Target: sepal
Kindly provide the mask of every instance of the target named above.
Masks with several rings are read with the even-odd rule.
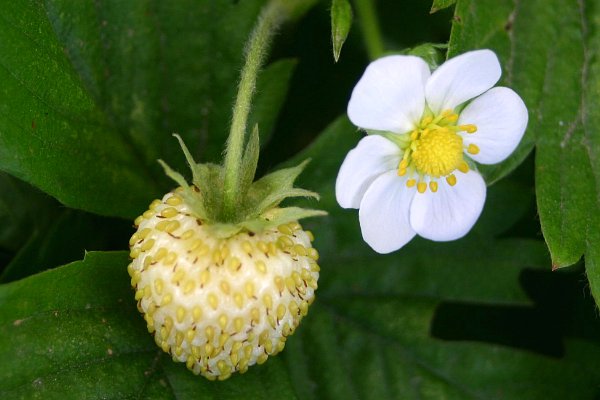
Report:
[[[284,208],[273,208],[263,213],[257,218],[245,221],[239,224],[244,228],[250,231],[260,231],[266,229],[277,227],[277,226],[301,219],[311,217],[328,215],[325,211],[320,210],[308,209],[297,207],[286,207]]]
[[[253,182],[257,168],[260,148],[258,124],[256,124],[249,138],[242,160],[240,175],[240,198],[244,198]]]
[[[230,237],[243,230],[258,232],[307,217],[327,215],[324,211],[291,207],[278,208],[279,204],[287,198],[296,197],[320,198],[316,192],[294,187],[294,182],[306,166],[310,160],[306,160],[295,167],[285,168],[271,173],[254,182],[253,181],[257,166],[259,150],[259,139],[258,128],[256,125],[246,146],[242,162],[239,180],[241,190],[238,202],[238,211],[233,220],[223,218],[224,170],[222,166],[208,163],[202,164],[196,163],[181,137],[175,133],[192,172],[193,184],[189,185],[181,174],[173,170],[164,161],[158,160],[166,174],[181,187],[181,195],[190,208],[192,214],[203,221],[216,237],[223,238]]]

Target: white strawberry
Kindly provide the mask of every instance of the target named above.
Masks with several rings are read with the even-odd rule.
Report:
[[[311,245],[312,233],[303,230],[297,220],[306,216],[321,215],[320,211],[277,207],[280,201],[289,196],[317,196],[313,193],[293,187],[292,182],[305,165],[277,171],[252,184],[256,158],[248,152],[250,171],[244,178],[237,216],[228,220],[218,213],[222,210],[220,198],[223,172],[219,166],[196,164],[178,136],[194,175],[194,185],[188,185],[183,178],[163,163],[167,173],[181,185],[178,189],[151,203],[149,209],[136,219],[137,230],[130,239],[132,261],[128,268],[139,311],[144,314],[149,332],[153,333],[156,343],[176,361],[185,362],[189,369],[210,379],[226,379],[235,371],[245,372],[250,365],[262,363],[283,349],[288,336],[292,334],[313,301],[319,275],[318,253]],[[258,145],[258,135],[256,129],[248,147]]]

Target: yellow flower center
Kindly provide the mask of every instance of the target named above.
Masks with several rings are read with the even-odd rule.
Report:
[[[463,141],[461,136],[446,128],[427,130],[422,131],[419,138],[414,141],[414,150],[412,154],[412,159],[415,167],[418,172],[431,176],[438,177],[447,175],[454,171],[463,160]]]
[[[410,133],[405,145],[401,146],[404,151],[403,158],[398,167],[398,175],[403,176],[408,174],[409,178],[406,183],[409,188],[416,186],[419,193],[424,193],[429,185],[431,192],[437,192],[438,188],[437,178],[444,177],[449,185],[454,186],[457,180],[453,172],[458,170],[464,173],[468,172],[469,167],[463,157],[465,149],[469,154],[477,154],[479,149],[474,143],[464,147],[462,136],[458,132],[474,133],[478,128],[474,125],[455,125],[459,115],[447,109],[438,116],[424,116],[417,127]],[[429,183],[425,182],[427,176]]]

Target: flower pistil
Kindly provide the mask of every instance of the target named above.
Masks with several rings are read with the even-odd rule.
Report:
[[[409,175],[405,185],[410,188],[416,186],[419,193],[424,193],[427,189],[428,185],[424,178],[425,176],[429,177],[429,187],[432,192],[437,192],[438,184],[436,180],[443,176],[452,187],[456,184],[456,176],[452,173],[457,169],[465,174],[470,169],[463,157],[464,150],[471,154],[477,154],[480,150],[475,144],[464,145],[462,136],[457,132],[466,132],[470,134],[477,132],[477,128],[474,124],[456,125],[459,115],[448,109],[436,116],[429,114],[425,115],[415,129],[406,134],[407,139],[398,145],[403,151],[403,156],[398,166],[398,176]],[[419,179],[412,178],[415,174]]]

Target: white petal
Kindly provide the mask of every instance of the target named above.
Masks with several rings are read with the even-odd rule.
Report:
[[[411,227],[409,221],[409,208],[413,197],[416,192],[415,188],[410,189],[406,187],[406,178],[398,176],[396,171],[389,171],[376,179],[368,189],[360,205],[359,218],[363,239],[378,253],[385,254],[397,250],[406,244],[415,236],[415,232]]]
[[[499,79],[501,75],[501,66],[495,53],[489,50],[478,50],[465,53],[447,61],[434,71],[426,85],[426,95],[427,103],[435,114],[448,109],[452,110],[457,106],[483,93],[492,87]]]
[[[423,194],[418,193],[413,200],[410,211],[410,222],[413,229],[421,236],[428,239],[438,241],[448,241],[460,238],[467,234],[478,218],[483,208],[486,195],[486,185],[480,174],[474,171],[470,171],[465,174],[456,172],[457,183],[452,187],[443,179],[438,180],[438,192],[432,193],[429,189]]]
[[[472,134],[463,133],[463,140],[466,145],[473,143],[478,146],[480,151],[477,155],[468,155],[476,161],[483,164],[495,164],[507,158],[516,148],[524,134],[528,121],[528,114],[527,109],[523,101],[513,90],[503,87],[495,87],[474,100],[464,109],[459,118],[458,124],[473,124],[477,126],[477,131]]]
[[[419,122],[423,112],[425,103],[424,90],[425,84],[430,75],[429,66],[420,58],[412,56],[395,55],[381,58],[370,64],[353,90],[348,106],[348,116],[353,123],[361,128],[402,133],[410,131],[415,123]]]
[[[378,176],[387,171],[397,169],[401,156],[401,151],[395,144],[381,136],[375,135],[371,135],[360,140],[357,146],[347,154],[338,174],[336,182],[336,198],[341,207],[346,208],[358,208],[363,197],[369,186]]]

